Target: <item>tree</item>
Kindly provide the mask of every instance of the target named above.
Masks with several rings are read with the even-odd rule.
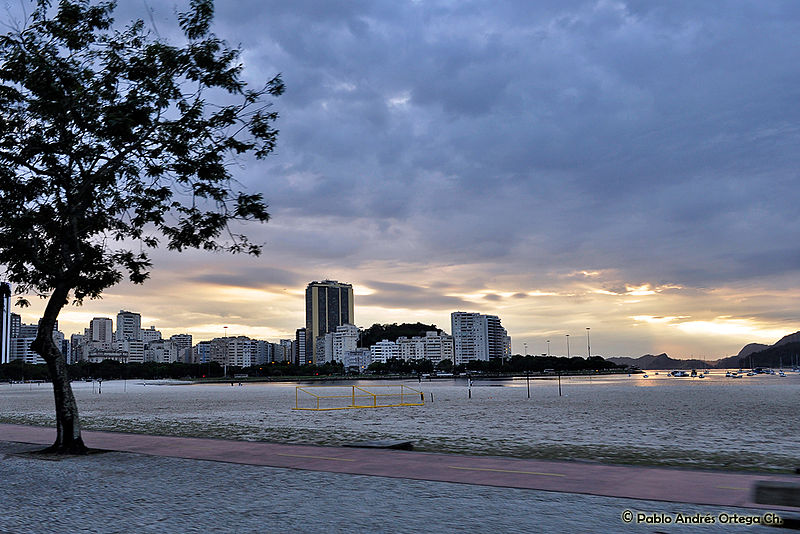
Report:
[[[436,367],[437,370],[445,372],[452,372],[453,370],[453,364],[452,360],[448,359],[444,359],[439,362]]]
[[[273,125],[277,117],[267,101],[285,90],[279,75],[255,90],[243,82],[239,53],[210,32],[214,6],[212,0],[192,0],[188,11],[177,16],[186,41],[176,47],[151,34],[139,20],[119,29],[113,25],[114,2],[62,0],[54,7],[49,0],[37,0],[30,18],[0,37],[0,228],[0,264],[19,295],[34,293],[48,300],[32,348],[45,359],[53,382],[58,437],[50,450],[57,452],[84,452],[76,403],[71,389],[65,360],[51,338],[59,313],[66,304],[96,298],[127,275],[134,284],[146,281],[151,265],[148,252],[162,243],[175,252],[189,248],[258,254],[262,248],[237,231],[242,221],[266,222],[269,217],[262,195],[240,192],[229,168],[237,157],[250,154],[262,159],[274,149],[277,133]]]

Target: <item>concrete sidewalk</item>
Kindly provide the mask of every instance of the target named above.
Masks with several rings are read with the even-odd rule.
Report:
[[[752,488],[757,481],[800,481],[799,476],[646,467],[494,457],[335,447],[174,437],[91,431],[83,431],[84,442],[92,448],[176,458],[193,459],[316,471],[537,490],[656,501],[764,509],[765,505],[753,503]],[[44,445],[52,443],[56,436],[53,428],[0,424],[0,440]],[[768,509],[796,511],[800,509],[791,507],[769,506]]]

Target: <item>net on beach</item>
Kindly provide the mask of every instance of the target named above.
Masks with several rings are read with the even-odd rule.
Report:
[[[345,386],[296,386],[296,403],[294,409],[299,410],[311,410],[315,411],[366,408],[413,406],[424,406],[424,393],[403,384],[399,385]]]

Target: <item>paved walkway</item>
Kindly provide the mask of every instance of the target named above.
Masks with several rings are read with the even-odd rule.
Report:
[[[613,497],[695,504],[797,511],[797,508],[758,505],[751,500],[754,482],[767,480],[799,482],[799,476],[641,467],[481,456],[473,456],[405,451],[251,442],[92,431],[83,431],[82,435],[87,446],[100,449],[177,458],[193,459],[316,471],[539,490]],[[0,440],[44,445],[52,443],[56,436],[53,428],[0,424]]]

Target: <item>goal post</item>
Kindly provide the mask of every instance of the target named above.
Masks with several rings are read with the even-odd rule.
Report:
[[[358,386],[354,385],[346,386],[296,386],[295,410],[304,410],[319,411],[349,409],[412,406],[424,406],[424,393],[408,386],[402,385]]]

